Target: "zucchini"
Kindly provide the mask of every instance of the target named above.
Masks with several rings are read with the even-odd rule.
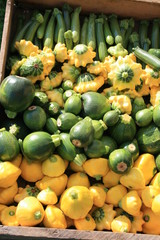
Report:
[[[122,37],[123,40],[124,38],[124,37],[128,29],[129,25],[129,20],[127,19],[123,19],[119,21],[121,22],[119,24]]]
[[[71,27],[72,35],[73,42],[76,46],[80,41],[80,19],[79,15],[81,11],[81,7],[76,7],[78,8],[75,8],[72,14],[71,25]]]
[[[118,111],[114,110],[109,110],[111,111],[106,112],[103,117],[103,120],[104,122],[107,126],[108,127],[114,126],[118,121],[119,119],[119,115]]]
[[[65,102],[64,107],[65,112],[69,112],[74,114],[77,115],[81,112],[82,107],[82,103],[80,95],[76,94],[74,94],[68,98]]]
[[[139,40],[140,42],[139,35],[137,32],[134,32],[130,35],[129,40],[130,42],[135,49],[137,46],[140,47],[140,43]]]
[[[99,15],[102,17],[103,17],[104,21],[104,34],[106,42],[108,45],[113,45],[114,41],[114,38],[111,32],[107,17],[103,14]]]
[[[43,23],[38,27],[37,31],[37,35],[38,39],[42,39],[44,36],[45,30],[47,26],[48,21],[50,13],[51,13],[51,10],[47,9],[46,9],[44,14],[44,18],[43,16],[44,20]]]
[[[103,136],[104,132],[107,128],[106,124],[101,120],[92,120],[92,125],[94,129],[94,139],[99,139]]]
[[[78,94],[73,90],[66,90],[63,94],[63,100],[65,101],[70,97],[75,94]]]
[[[47,97],[46,93],[40,91],[36,91],[35,94],[32,104],[32,105],[36,105],[41,107],[44,108],[49,101],[48,96]]]
[[[66,30],[65,25],[65,24],[62,13],[58,8],[54,8],[54,16],[56,17],[57,21],[58,34],[57,43],[64,43],[64,34]]]
[[[64,91],[69,90],[73,90],[73,82],[70,80],[66,80],[62,82],[62,87]]]
[[[116,14],[111,14],[108,19],[109,19],[111,31],[113,35],[115,44],[122,43],[123,41],[121,33],[119,24],[118,19]]]
[[[53,117],[57,116],[60,112],[60,105],[56,102],[48,102],[48,103],[45,109],[46,109],[46,112],[52,117]]]
[[[69,50],[73,49],[72,33],[72,32],[73,31],[69,30],[65,32],[64,35],[65,43],[68,51]]]
[[[122,43],[124,48],[127,49],[129,41],[129,38],[134,28],[135,24],[135,20],[132,18],[130,18],[128,22],[129,26],[128,25],[128,30],[127,30],[125,35],[123,39],[123,43]]]
[[[45,130],[49,133],[52,134],[57,134],[61,132],[58,130],[57,121],[56,119],[50,117],[48,118],[47,118],[45,126]]]
[[[43,45],[49,48],[53,49],[54,43],[54,37],[55,23],[55,19],[54,12],[53,12],[50,18],[46,27],[43,39]]]
[[[133,141],[129,141],[125,142],[119,146],[119,148],[123,148],[127,150],[131,153],[133,160],[134,161],[138,158],[139,154],[139,148],[138,143],[136,139],[133,139]]]
[[[65,3],[64,3],[62,7],[63,17],[64,18],[65,26],[67,31],[71,29],[71,22],[70,15],[72,11],[73,10],[69,4]]]
[[[81,30],[80,43],[86,45],[87,45],[87,35],[88,23],[88,19],[89,18],[85,17],[83,22]]]
[[[156,49],[160,48],[160,30],[159,32],[160,24],[160,19],[153,19],[151,33],[151,48],[155,48]]]
[[[135,120],[135,116],[137,112],[141,110],[146,108],[147,107],[143,98],[144,97],[137,97],[133,100],[132,104],[132,108],[131,115]]]
[[[100,138],[101,142],[103,142],[104,145],[109,148],[109,150],[107,154],[106,155],[104,154],[105,155],[103,156],[108,158],[109,154],[114,150],[118,148],[118,146],[115,140],[111,137],[107,135],[103,135],[101,139]]]
[[[89,14],[88,24],[87,33],[87,46],[92,47],[93,51],[96,49],[96,36],[95,23],[96,15],[94,13],[90,13],[92,14]]]
[[[151,48],[148,50],[149,53],[159,58],[160,58],[160,47],[159,49]]]
[[[92,158],[98,158],[108,154],[108,153],[110,149],[108,146],[104,145],[104,144],[101,140],[95,139],[94,139],[91,144],[84,148],[85,152],[85,155],[86,153],[87,157]]]
[[[65,113],[60,114],[57,119],[57,124],[58,128],[62,131],[68,131],[79,121],[79,117],[73,114],[74,113],[67,112],[63,112]]]
[[[154,107],[153,112],[153,121],[156,125],[156,126],[160,127],[160,105],[158,105]]]
[[[149,21],[147,20],[141,20],[139,24],[139,33],[140,47],[144,49],[144,44],[146,38],[147,40],[148,33]]]
[[[135,118],[136,124],[141,127],[143,127],[147,126],[152,122],[153,116],[153,110],[149,108],[145,108],[145,109],[140,110],[136,113]]]

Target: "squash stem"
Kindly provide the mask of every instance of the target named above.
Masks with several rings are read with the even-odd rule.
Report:
[[[79,166],[83,166],[82,165],[87,159],[85,155],[83,154],[76,154],[76,156],[73,161],[73,162]]]

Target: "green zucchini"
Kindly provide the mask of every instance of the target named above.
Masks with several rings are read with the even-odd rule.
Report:
[[[151,43],[150,39],[149,38],[145,38],[147,39],[144,39],[143,45],[143,49],[146,51],[150,51],[149,50]],[[153,55],[154,55],[154,54],[153,53]]]
[[[108,127],[114,126],[118,121],[119,119],[119,115],[118,111],[114,110],[109,110],[111,111],[106,112],[103,117],[103,120],[104,122],[107,126]]]
[[[107,127],[105,123],[103,122],[105,121],[99,120],[92,120],[92,125],[94,129],[94,139],[100,139],[103,135],[105,130],[107,130]]]
[[[145,109],[140,110],[136,113],[135,118],[136,124],[141,127],[143,127],[147,126],[152,122],[153,116],[153,110],[149,108],[145,108]]]
[[[134,48],[136,48],[138,46],[139,48],[140,44],[139,40],[140,42],[139,35],[137,32],[133,32],[130,36],[129,40]]]
[[[49,101],[47,94],[43,92],[39,91],[35,91],[35,95],[33,100],[32,105],[36,105],[41,107],[44,108]]]
[[[136,114],[139,110],[145,109],[147,107],[143,98],[144,97],[137,97],[133,100],[132,104],[132,108],[131,115],[134,119]]]
[[[135,24],[135,20],[132,18],[130,18],[128,22],[129,25],[127,30],[123,39],[123,46],[126,50],[127,49],[129,41],[129,38],[134,28]]]
[[[139,33],[140,47],[143,48],[144,48],[144,42],[148,35],[149,20],[141,20],[139,24]]]
[[[110,14],[108,18],[109,20],[111,31],[112,33],[114,38],[115,44],[122,43],[123,41],[121,33],[119,24],[118,19],[116,14],[111,14],[111,16]]]
[[[74,114],[77,115],[81,112],[82,106],[82,101],[80,95],[76,94],[74,94],[68,98],[65,102],[64,107],[65,112],[69,112]]]
[[[121,19],[119,24],[122,37],[123,40],[124,38],[124,37],[128,29],[129,25],[129,20],[127,19]]]
[[[107,135],[103,135],[101,139],[100,138],[101,142],[103,142],[104,145],[109,148],[109,150],[107,154],[103,154],[105,155],[103,156],[108,158],[109,154],[113,151],[118,148],[118,146],[115,140],[111,137]]]
[[[81,30],[80,43],[83,44],[87,45],[87,35],[88,23],[88,19],[89,18],[85,17],[83,22]]]
[[[79,117],[73,114],[74,113],[67,112],[63,112],[65,113],[60,114],[57,119],[57,124],[58,128],[62,131],[68,131],[79,121]]]
[[[45,126],[45,129],[48,133],[53,134],[57,134],[61,132],[58,130],[57,121],[55,118],[48,117],[50,118],[47,118]]]
[[[66,31],[64,34],[65,44],[67,48],[67,50],[69,50],[73,49],[72,33],[72,31],[70,30]]]
[[[57,43],[64,43],[64,34],[66,30],[65,25],[65,24],[62,13],[58,8],[54,8],[54,16],[56,17],[58,26],[58,34]]]
[[[156,157],[155,164],[156,162],[156,166],[159,172],[160,172],[160,155],[159,153]]]
[[[93,51],[96,49],[96,36],[95,23],[96,15],[94,13],[90,13],[92,14],[89,14],[88,24],[87,33],[87,46],[92,47]]]
[[[77,45],[80,41],[80,18],[79,16],[81,11],[81,7],[76,7],[78,8],[75,8],[72,14],[71,24],[71,28],[72,34],[73,43]]]
[[[154,107],[153,112],[153,121],[159,128],[160,126],[160,105],[158,105]]]
[[[48,102],[48,103],[45,109],[46,109],[46,112],[52,117],[53,117],[57,116],[60,112],[60,107],[58,103],[56,102]]]
[[[65,24],[66,29],[67,31],[71,29],[71,20],[70,15],[73,10],[71,6],[69,4],[65,3],[64,3],[62,7],[63,16]]]
[[[73,90],[66,90],[63,94],[63,98],[64,102],[70,97],[75,94],[78,94]]]
[[[123,148],[127,150],[131,153],[133,160],[134,161],[138,158],[139,154],[139,148],[138,143],[136,139],[133,139],[133,141],[129,141],[125,142],[119,146],[119,148]]]
[[[44,44],[43,45],[49,48],[53,49],[54,43],[54,35],[55,23],[55,19],[54,12],[52,12],[52,14],[49,20],[44,33],[43,42]]]
[[[105,40],[108,45],[113,45],[114,41],[114,38],[111,32],[107,17],[105,16],[107,15],[102,14],[98,17],[102,17],[104,20],[104,26],[103,31],[104,29],[104,34]]]
[[[34,37],[33,44],[37,46],[38,46],[39,50],[40,49],[44,48],[42,46],[42,40],[40,38],[39,40],[36,34]]]
[[[62,87],[64,91],[69,90],[73,90],[73,82],[70,80],[66,80],[62,82]]]
[[[155,48],[156,49],[160,48],[160,30],[159,32],[160,24],[160,19],[156,19],[158,18],[154,19],[153,19],[152,23],[151,36],[151,48]]]
[[[95,139],[94,139],[91,144],[84,148],[85,152],[85,154],[86,154],[88,158],[98,158],[108,154],[108,153],[110,149],[108,146],[104,145],[104,144],[101,140]]]
[[[38,27],[37,31],[37,35],[38,39],[42,39],[44,36],[45,30],[47,26],[48,21],[50,13],[51,13],[51,10],[50,9],[46,9],[44,13],[44,18],[43,16],[44,20],[43,23]]]
[[[159,58],[160,58],[160,47],[159,49],[151,48],[147,51],[151,54],[154,55]]]

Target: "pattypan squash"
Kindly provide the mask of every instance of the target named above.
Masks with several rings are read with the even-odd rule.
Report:
[[[1,221],[1,213],[3,209],[7,207],[7,205],[1,204],[0,205],[0,223]]]
[[[105,202],[108,204],[113,204],[114,207],[118,207],[118,204],[119,202],[122,198],[123,197],[127,194],[127,188],[120,184],[119,184],[115,186],[110,188],[107,192],[106,195]]]
[[[111,204],[104,204],[103,207],[97,208],[93,211],[91,215],[92,215],[93,219],[94,219],[96,224],[96,228],[98,231],[105,230],[111,230],[111,224],[113,220],[116,215],[116,211],[114,210],[113,209],[113,205]]]
[[[160,216],[160,193],[153,198],[151,209],[152,209],[152,210],[156,215]]]
[[[16,206],[8,206],[10,207],[5,207],[1,212],[1,221],[2,225],[7,226],[18,226],[19,224],[19,223],[16,216],[16,208],[17,210]]]
[[[111,70],[111,64],[115,63],[116,60],[114,56],[112,56],[108,55],[105,59],[103,63],[103,65],[107,71],[109,73]]]
[[[67,184],[68,178],[66,174],[62,174],[61,176],[57,177],[52,177],[44,176],[41,180],[36,182],[36,186],[41,190],[46,189],[48,187],[49,187],[55,192],[57,196],[59,196],[63,193],[65,189]]]
[[[130,232],[131,228],[131,223],[130,219],[126,216],[125,215],[121,215],[113,219],[112,223],[111,224],[111,228],[112,232],[126,232],[126,233]]]
[[[129,55],[126,55],[124,58],[120,56],[115,63],[111,64],[110,68],[111,68],[110,72],[108,73],[108,77],[112,83],[113,87],[116,89],[120,90],[129,89],[134,90],[136,85],[140,85],[141,84],[140,79],[140,77],[142,73],[142,68],[141,64],[135,62],[131,59]]]
[[[111,170],[109,170],[105,176],[103,176],[102,180],[105,187],[110,188],[119,184],[120,179],[122,175],[120,174],[118,174],[114,172]]]
[[[105,96],[107,98],[111,97],[112,96],[116,96],[120,93],[119,92],[116,88],[115,90],[112,86],[110,87],[104,88],[101,94]]]
[[[92,231],[96,228],[96,224],[93,218],[90,214],[86,214],[88,215],[84,218],[76,219],[74,219],[74,225],[76,229],[81,230],[85,230],[90,231],[88,230]]]
[[[67,49],[65,45],[66,44],[61,43],[57,43],[54,48],[54,51],[53,51],[55,55],[56,61],[63,63],[64,61],[68,59]]]
[[[19,168],[21,164],[22,160],[22,154],[20,153],[10,162]]]
[[[48,98],[50,101],[51,102],[55,102],[59,104],[59,106],[63,108],[64,104],[63,96],[63,92],[61,88],[57,89],[59,88],[56,88],[50,91],[46,91],[46,93],[48,97]]]
[[[119,203],[119,207],[120,207],[126,212],[133,216],[138,216],[140,214],[140,210],[142,205],[142,202],[137,192],[138,191],[133,190],[129,192],[124,196],[123,196]]]
[[[147,153],[143,153],[145,154],[141,154],[136,161],[135,160],[134,167],[135,167],[139,168],[143,173],[145,180],[145,185],[149,185],[148,184],[154,176],[155,175],[157,171],[156,166],[155,159],[154,155]]]
[[[26,58],[22,58],[24,59],[15,62],[11,69],[10,75],[18,75],[19,73],[19,69],[23,64],[24,62],[25,64]]]
[[[42,80],[40,84],[41,88],[41,91],[47,91],[52,90],[52,89],[57,87],[61,84],[62,80],[62,74],[61,72],[57,72],[52,70],[49,74],[48,77],[47,75],[43,81]]]
[[[57,203],[58,199],[55,193],[52,189],[48,187],[48,188],[45,189],[40,191],[37,196],[37,198],[42,204],[47,205],[52,204],[50,205],[54,204],[53,205]]]
[[[151,181],[150,184],[154,186],[155,187],[160,188],[160,172],[158,172],[158,174],[157,172]]]
[[[81,72],[81,69],[76,67],[75,66],[70,64],[67,62],[68,63],[63,63],[62,68],[61,66],[62,72],[62,76],[64,80],[70,80],[74,83],[79,76]]]
[[[143,215],[144,225],[143,223],[142,229],[143,233],[150,234],[159,235],[160,233],[160,215],[156,215],[152,210],[151,208],[147,208],[147,207],[143,209]]]
[[[107,174],[109,170],[108,160],[105,158],[91,158],[93,159],[89,159],[83,163],[83,168],[86,173],[91,177],[96,178],[94,179],[99,180]]]
[[[117,45],[109,47],[108,49],[108,53],[111,55],[116,57],[116,58],[120,56],[122,57],[126,57],[124,56],[128,55],[128,51],[123,47],[121,43],[118,43]]]
[[[106,193],[105,189],[99,186],[93,185],[90,187],[89,188],[89,189],[93,198],[93,204],[97,207],[103,207],[103,206],[105,202],[106,197]]]
[[[86,67],[86,65],[93,62],[93,58],[96,56],[96,52],[93,51],[91,47],[87,47],[87,46],[83,44],[79,44],[77,45],[72,49],[74,50],[68,50],[69,64],[74,65],[77,67],[83,66],[81,67]]]
[[[69,168],[74,172],[84,172],[84,171],[83,167],[78,165],[72,161],[71,161],[69,165]],[[68,162],[68,161],[67,160],[67,162]]]
[[[160,84],[160,71],[155,70],[147,65],[146,66],[144,70],[144,72],[141,77],[145,82],[146,85],[149,85],[149,87],[155,86],[159,86]]]
[[[68,188],[74,186],[84,186],[88,188],[90,187],[90,182],[88,177],[86,173],[82,172],[78,172],[76,173],[71,174],[68,178],[67,187]]]
[[[14,197],[14,201],[18,203],[26,197],[33,196],[33,197],[37,197],[38,193],[40,192],[38,188],[35,186],[26,185],[26,186],[25,188],[21,188],[21,186],[18,190],[18,192]]]
[[[52,177],[57,177],[61,175],[65,172],[65,163],[63,159],[58,155],[56,154],[54,154],[49,157],[49,158],[42,162],[42,173],[47,176]]]
[[[107,76],[108,76],[107,70],[104,63],[99,61],[93,61],[93,63],[87,65],[87,72],[91,73],[92,74],[99,75],[103,76],[105,81],[107,80]]]
[[[42,169],[42,163],[40,162],[31,162],[27,161],[27,160],[24,156],[20,166],[21,172],[21,177],[25,180],[29,182],[35,182],[43,178],[44,174],[43,176]]]
[[[118,110],[122,113],[124,113],[131,114],[132,108],[131,100],[128,96],[124,95],[116,95],[118,96],[113,96],[109,97],[109,102],[111,105],[112,109],[114,109]]]
[[[160,101],[160,86],[156,87],[157,86],[154,86],[150,88],[150,102],[152,105],[154,107],[158,105],[159,105]]]
[[[73,186],[71,187],[66,189],[63,193],[60,198],[60,208],[64,213],[67,216],[73,219],[76,219],[85,218],[91,209],[93,205],[93,199],[91,194],[88,188],[83,186]]]
[[[0,204],[3,204],[8,205],[13,203],[14,202],[14,198],[18,191],[18,185],[16,181],[13,185],[7,188],[0,188]]]
[[[44,218],[43,221],[43,225],[48,228],[52,228],[65,229],[67,228],[67,223],[66,218],[63,212],[57,207],[53,205],[48,205],[45,210]]]
[[[131,228],[130,233],[133,233],[142,232],[142,228],[144,223],[143,216],[143,212],[140,212],[139,216],[134,216],[132,221],[131,222]]]
[[[0,188],[7,188],[13,185],[17,180],[21,173],[21,172],[20,168],[16,167],[15,165],[8,161],[4,161],[6,162],[0,162]]]
[[[39,53],[39,49],[38,46],[34,45],[31,41],[27,41],[23,39],[21,40],[19,41],[21,42],[16,42],[15,45],[15,47],[19,53],[19,54],[23,56],[28,57],[34,52],[35,53]]]
[[[155,187],[155,186],[150,185],[148,186],[147,186],[142,190],[141,197],[144,205],[147,207],[151,208],[152,206],[153,199],[159,194],[160,194],[160,188]]]

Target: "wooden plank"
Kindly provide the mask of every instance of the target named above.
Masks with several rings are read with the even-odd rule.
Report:
[[[120,233],[114,233],[107,231],[83,231],[71,229],[55,229],[51,228],[31,227],[12,227],[0,226],[0,238],[1,240],[5,239],[12,240],[12,239],[16,240],[24,238],[27,240],[28,239],[32,239],[45,240],[50,239],[54,240],[59,239],[63,240],[67,239],[72,240],[124,240],[156,240],[160,239],[160,236],[145,234]]]

